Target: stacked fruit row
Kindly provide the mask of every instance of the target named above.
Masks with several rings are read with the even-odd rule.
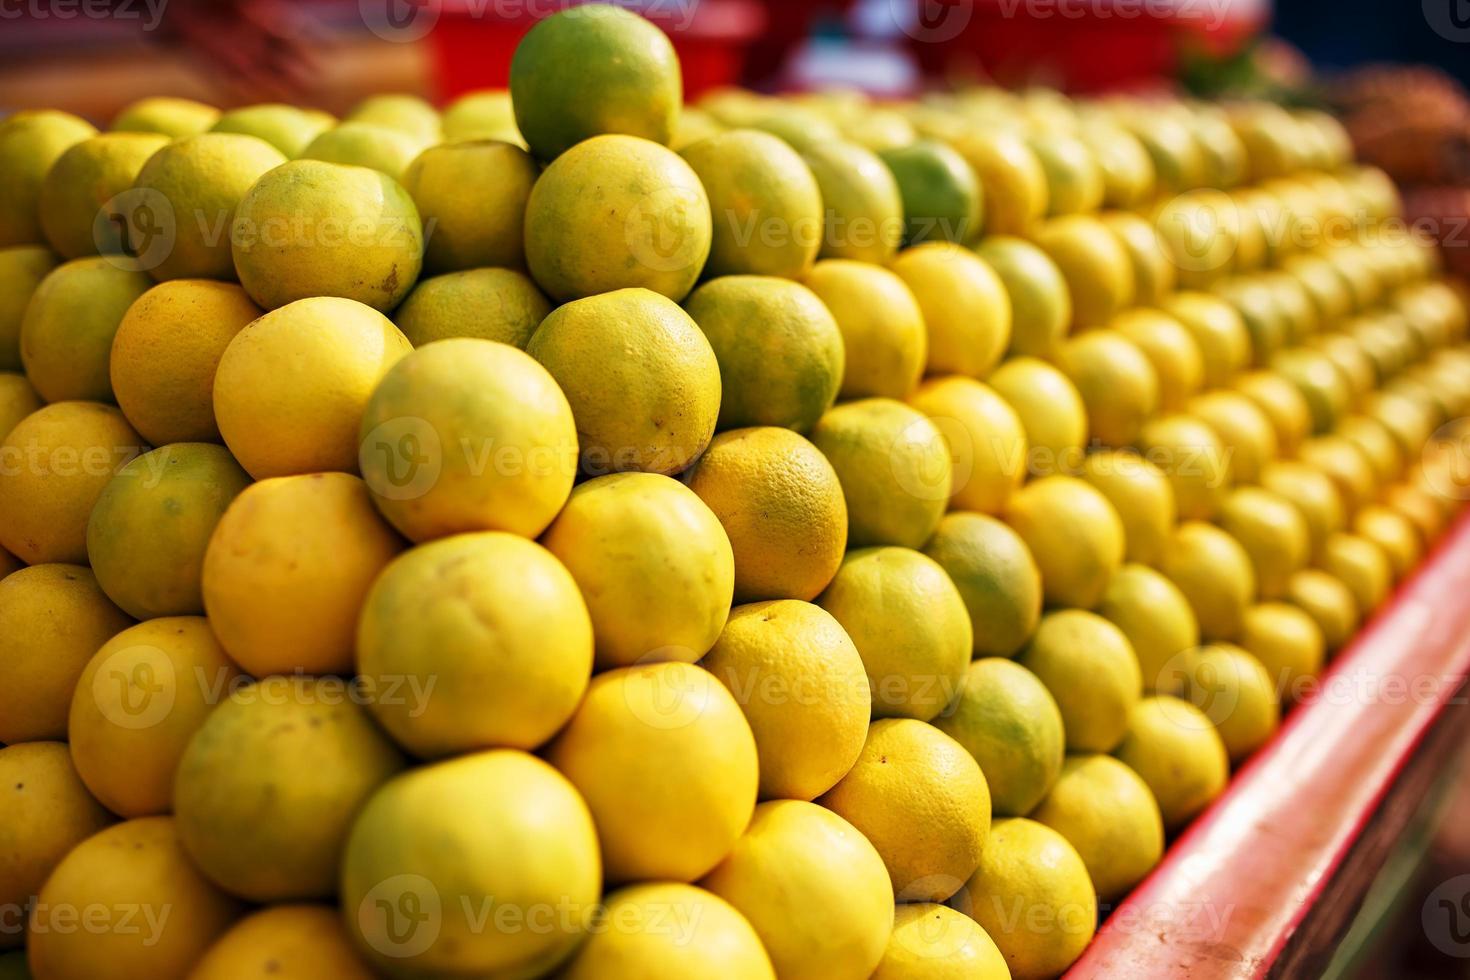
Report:
[[[1071,101],[1051,93],[974,92],[880,107],[846,92],[776,99],[729,91],[681,108],[677,61],[662,33],[616,8],[586,7],[543,21],[517,51],[510,93],[477,93],[440,112],[409,97],[372,98],[343,121],[284,105],[220,112],[168,99],[130,107],[106,134],[60,112],[20,113],[0,130],[0,655],[0,948],[0,977],[299,977],[1054,977],[1081,955],[1103,911],[1133,888],[1296,702],[1314,698],[1321,667],[1413,568],[1455,511],[1459,459],[1439,428],[1470,409],[1465,303],[1435,275],[1434,253],[1395,227],[1396,193],[1377,171],[1355,167],[1332,119],[1265,106]]]

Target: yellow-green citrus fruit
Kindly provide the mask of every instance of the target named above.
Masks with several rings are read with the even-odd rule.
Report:
[[[1034,475],[1042,476],[1068,472],[1081,464],[1087,433],[1087,412],[1082,396],[1069,378],[1050,364],[1032,357],[1018,357],[1006,361],[986,381],[1012,408],[1021,420],[1028,443],[1027,470]]]
[[[460,337],[431,343],[398,360],[372,391],[361,414],[359,464],[378,510],[404,535],[417,542],[466,531],[503,530],[527,536],[539,535],[556,515],[569,496],[577,469],[577,436],[570,406],[552,376],[530,356],[503,343]]]
[[[1366,538],[1353,534],[1338,532],[1328,536],[1318,565],[1325,571],[1342,581],[1353,593],[1361,615],[1365,620],[1371,616],[1388,596],[1393,584],[1392,566],[1387,555],[1380,546]]]
[[[1372,502],[1377,490],[1372,469],[1365,454],[1352,442],[1334,433],[1306,440],[1298,450],[1298,460],[1326,474],[1337,487],[1346,514],[1350,517],[1361,507]]]
[[[152,282],[142,273],[120,268],[107,258],[77,259],[57,267],[37,286],[22,320],[19,338],[21,359],[30,382],[45,401],[113,401],[114,394],[109,375],[109,357],[119,325],[132,303],[147,291]]]
[[[1061,769],[1065,750],[1064,723],[1057,703],[1040,679],[1019,664],[994,656],[972,661],[955,700],[932,724],[957,741],[976,759],[987,782],[996,816],[1022,816],[1032,811],[1050,789]]]
[[[925,368],[927,344],[925,321],[917,299],[904,280],[890,271],[858,261],[842,259],[825,259],[814,266],[805,283],[831,312],[842,335],[846,363],[841,374],[840,397],[848,399],[876,396],[903,399],[915,388]]]
[[[146,447],[116,408],[92,402],[63,402],[42,407],[18,423],[0,445],[0,546],[30,565],[52,562],[85,563],[87,523],[96,500],[116,472]]]
[[[632,287],[642,287],[679,302],[690,292],[705,264],[711,248],[712,222],[709,200],[694,170],[677,154],[649,140],[609,134],[584,141],[556,159],[534,183],[525,211],[525,255],[531,274],[546,293],[561,302]]]
[[[43,406],[43,402],[25,377],[19,374],[0,372],[0,443],[24,419],[38,410]]]
[[[1344,646],[1357,630],[1359,619],[1357,603],[1353,593],[1341,580],[1319,569],[1302,569],[1289,579],[1285,599],[1308,613],[1316,623],[1323,636],[1326,652],[1330,654]]]
[[[1234,387],[1255,403],[1268,417],[1276,431],[1278,448],[1283,457],[1293,455],[1309,433],[1311,426],[1310,407],[1299,389],[1284,377],[1269,371],[1256,371],[1239,378]]]
[[[690,476],[688,486],[705,502],[723,527],[734,556],[734,599],[739,602],[783,598],[811,600],[825,588],[841,563],[847,539],[847,512],[840,482],[829,461],[809,442],[789,429],[762,427],[732,430],[715,437]]]
[[[266,314],[239,331],[220,355],[213,388],[214,415],[226,445],[254,479],[328,471],[356,472],[359,465],[359,428],[373,392],[390,368],[413,349],[409,341],[383,314],[354,300],[325,296],[297,301]]]
[[[412,198],[425,228],[424,269],[431,274],[483,267],[520,267],[524,265],[523,232],[527,203],[539,172],[535,162],[523,149],[497,140],[453,142],[428,148],[413,161],[403,174],[402,185]]]
[[[1144,699],[1136,706],[1131,717],[1128,736],[1114,754],[1148,785],[1160,809],[1165,829],[1172,832],[1186,825],[1224,791],[1229,779],[1229,759],[1224,744],[1210,719],[1191,703],[1169,695],[1160,695]]]
[[[975,656],[1011,656],[1025,643],[1039,620],[1042,602],[1041,579],[1034,559],[1020,535],[998,519],[977,513],[953,512],[946,515],[923,550],[943,568],[957,588],[970,615]]]
[[[368,702],[373,716],[398,743],[420,757],[435,757],[488,747],[533,749],[550,738],[572,714],[586,689],[593,662],[592,625],[576,583],[562,564],[538,544],[505,532],[480,532],[441,539],[403,553],[381,572],[365,600],[356,635],[356,671],[371,691],[385,692],[396,685],[409,696],[374,698]]]
[[[1010,973],[1004,957],[985,931],[972,919],[946,906],[932,903],[909,903],[896,906],[894,929],[884,956],[871,980],[1010,980]]]
[[[98,498],[87,525],[88,558],[99,585],[118,606],[136,619],[198,614],[204,611],[200,580],[203,557],[213,531],[230,503],[251,481],[225,448],[207,443],[176,443],[138,456],[118,471]]]
[[[842,134],[849,139],[875,152],[908,144],[917,138],[916,129],[901,112],[874,107],[869,111],[845,121]]]
[[[226,133],[205,133],[176,140],[152,155],[138,173],[132,190],[118,199],[119,212],[127,224],[131,250],[141,266],[159,281],[183,278],[236,279],[229,232],[239,203],[259,178],[287,160],[277,148],[255,136]]]
[[[985,212],[984,229],[989,242],[1000,236],[1022,235],[1029,232],[1047,211],[1048,186],[1046,174],[1032,149],[1017,135],[1000,129],[990,130],[965,128],[952,142],[956,149],[974,169],[982,185]]]
[[[1100,218],[1121,242],[1129,257],[1134,273],[1134,302],[1140,305],[1157,306],[1168,301],[1174,294],[1176,271],[1171,258],[1166,253],[1157,231],[1146,219],[1126,210],[1103,213]]]
[[[189,975],[193,980],[244,980],[264,974],[276,980],[311,980],[318,977],[333,977],[339,980],[372,980],[373,975],[352,945],[340,912],[331,906],[310,904],[288,904],[265,908],[241,918],[210,947],[193,967]]]
[[[827,306],[807,286],[770,276],[732,275],[708,281],[687,298],[684,308],[709,341],[719,366],[721,393],[717,426],[722,430],[752,426],[784,426],[806,433],[835,401],[843,380],[845,349],[843,333]]]
[[[70,703],[67,736],[76,770],[91,792],[110,810],[127,818],[166,813],[172,809],[175,770],[188,742],[217,704],[238,685],[243,676],[222,650],[205,619],[198,617],[161,617],[124,630],[102,645],[81,673]]]
[[[691,664],[677,662],[631,666],[603,673],[594,678],[582,703],[546,755],[581,793],[596,822],[608,882],[650,879],[691,882],[712,870],[727,855],[749,823],[757,798],[758,772],[755,740],[735,698],[711,673]]]
[[[829,459],[841,483],[848,513],[848,544],[852,547],[889,543],[917,549],[930,537],[945,512],[952,488],[952,465],[947,442],[937,426],[915,409],[894,400],[874,398],[841,404],[824,414],[810,435],[811,441]]]
[[[1107,752],[1115,748],[1127,732],[1128,714],[1141,695],[1143,683],[1137,658],[1123,631],[1099,616],[1076,608],[1046,614],[1017,662],[1037,676],[1057,702],[1063,720],[1067,749],[1079,752]]]
[[[1279,723],[1280,709],[1277,693],[1267,670],[1255,657],[1238,647],[1228,644],[1212,644],[1200,647],[1182,657],[1174,673],[1173,682],[1164,693],[1172,694],[1192,703],[1210,719],[1224,744],[1232,764],[1237,765],[1270,740]]]
[[[1121,898],[1148,874],[1162,857],[1164,846],[1164,827],[1159,808],[1147,783],[1125,764],[1108,755],[1080,755],[1069,757],[1048,797],[1034,810],[1031,818],[1061,833],[1084,860],[1100,901],[1111,903]]]
[[[210,132],[246,135],[258,138],[272,145],[289,159],[299,158],[315,137],[335,124],[335,120],[292,106],[275,103],[262,103],[225,111],[212,125]]]
[[[1406,482],[1387,487],[1383,493],[1383,501],[1386,506],[1408,518],[1419,533],[1422,546],[1427,549],[1437,541],[1444,529],[1444,515],[1433,495],[1421,487]]]
[[[48,171],[39,189],[40,226],[53,250],[68,260],[90,255],[126,252],[133,228],[119,229],[113,218],[114,197],[130,189],[147,159],[170,142],[166,136],[148,133],[104,133],[75,144],[62,153]]]
[[[910,718],[881,719],[871,724],[863,749],[852,769],[819,802],[849,822],[872,843],[886,864],[897,900],[942,902],[957,892],[975,871],[989,831],[991,806],[986,780],[974,758],[957,741],[927,723]]]
[[[55,161],[70,147],[96,134],[96,129],[83,119],[65,112],[49,110],[15,112],[0,123],[0,162],[6,174],[4,185],[0,190],[0,247],[39,244],[44,241],[40,223],[38,200],[43,181]]]
[[[424,148],[418,139],[404,132],[373,123],[351,121],[341,123],[318,134],[301,154],[301,158],[338,164],[367,167],[401,181],[405,171]]]
[[[1278,494],[1258,487],[1243,487],[1233,491],[1225,501],[1218,519],[1219,525],[1239,543],[1249,556],[1255,575],[1258,593],[1263,600],[1278,599],[1285,594],[1290,576],[1306,566],[1311,556],[1311,540],[1307,523],[1300,510]]]
[[[801,279],[808,273],[821,245],[824,219],[821,194],[814,176],[799,154],[782,140],[768,133],[744,129],[716,133],[682,147],[679,152],[697,175],[709,196],[713,225],[711,249],[705,276],[754,275]]]
[[[564,392],[575,417],[582,469],[594,475],[629,470],[674,474],[688,467],[707,446],[717,422],[721,392],[719,365],[713,349],[694,321],[672,301],[646,289],[624,289],[563,305],[546,318],[528,343],[527,351],[549,371]]]
[[[222,440],[214,414],[213,389],[220,358],[236,335],[262,314],[239,285],[192,279],[170,281],[149,289],[126,310],[113,338],[109,366],[112,391],[124,415],[143,437],[156,447],[177,442],[217,442]]]
[[[864,147],[844,140],[814,143],[801,149],[803,158],[817,181],[823,208],[823,226],[819,257],[847,259],[881,265],[891,260],[898,249],[904,228],[903,201],[898,183],[880,157]]]
[[[1230,384],[1237,374],[1249,365],[1251,358],[1251,341],[1243,320],[1233,306],[1212,294],[1193,291],[1177,292],[1164,299],[1160,308],[1189,330],[1201,354],[1203,387],[1207,389],[1219,388]]]
[[[1328,358],[1317,352],[1302,348],[1283,352],[1271,360],[1271,369],[1284,377],[1299,389],[1307,403],[1311,418],[1312,432],[1319,435],[1330,431],[1349,409],[1351,396],[1343,376]]]
[[[1199,644],[1198,622],[1186,596],[1164,575],[1146,565],[1130,564],[1122,567],[1110,581],[1097,612],[1119,629],[1128,640],[1137,658],[1145,692],[1153,691],[1159,687],[1175,657]]]
[[[300,671],[316,675],[349,671],[358,616],[371,582],[403,547],[403,542],[378,516],[361,479],[344,473],[324,473],[271,479],[248,486],[235,499],[217,525],[205,553],[202,577],[204,604],[212,627],[232,659],[253,676]]]
[[[596,663],[602,668],[657,661],[696,662],[716,642],[730,609],[734,585],[733,549],[716,515],[688,486],[658,474],[628,473],[596,478],[578,486],[541,541],[565,565],[585,596],[596,642]]]
[[[1154,418],[1143,426],[1137,446],[1146,459],[1167,474],[1173,490],[1179,517],[1184,520],[1206,520],[1215,517],[1231,489],[1232,473],[1230,468],[1232,456],[1211,427],[1194,415],[1172,414]]]
[[[239,201],[229,228],[234,267],[244,288],[258,304],[269,311],[309,297],[339,297],[357,301],[384,312],[396,307],[419,277],[424,249],[423,229],[412,198],[395,180],[374,170],[309,160],[293,160],[263,174]]]
[[[977,248],[979,256],[990,265],[1003,282],[1011,303],[1012,323],[1007,351],[1012,356],[1046,357],[1069,330],[1072,318],[1071,298],[1062,272],[1047,254],[1026,240],[1002,235],[984,238]]]
[[[1108,500],[1118,514],[1124,530],[1126,560],[1155,566],[1160,561],[1177,518],[1173,486],[1164,472],[1136,453],[1120,451],[1102,451],[1088,454],[1083,462],[1081,477]]]
[[[1385,488],[1400,476],[1404,466],[1404,456],[1398,444],[1387,427],[1377,420],[1363,415],[1354,415],[1342,420],[1335,432],[1356,446],[1368,461],[1376,484]]]
[[[1204,373],[1203,354],[1190,332],[1172,317],[1155,310],[1136,309],[1128,311],[1114,319],[1111,326],[1136,345],[1153,364],[1158,377],[1160,409],[1164,411],[1180,411],[1202,384]]]
[[[881,960],[894,920],[893,892],[884,862],[872,844],[846,820],[823,807],[803,801],[779,800],[759,804],[749,825],[726,858],[700,884],[741,911],[755,929],[782,980],[865,980]]]
[[[1120,517],[1105,496],[1087,483],[1072,477],[1052,476],[1033,481],[1012,496],[1004,517],[1025,542],[1040,571],[1046,604],[1091,609],[1100,602],[1108,581],[1124,560],[1124,528]]]
[[[1015,410],[989,386],[967,377],[953,375],[924,380],[908,399],[909,404],[927,416],[941,432],[950,451],[952,476],[951,507],[991,514],[999,513],[1026,476],[1028,447],[1025,430]]]
[[[20,337],[23,318],[31,298],[38,286],[57,265],[59,260],[45,247],[40,245],[22,245],[0,248],[0,371],[20,371],[23,366],[20,351]]]
[[[1097,928],[1097,897],[1085,864],[1065,837],[1044,825],[1022,817],[995,821],[978,869],[952,904],[982,926],[1004,955],[1012,980],[1049,980],[1060,975],[1085,951]],[[1036,910],[1036,915],[1016,917],[1008,911],[1018,908]]]
[[[1011,303],[1003,281],[990,266],[968,249],[951,243],[930,242],[903,250],[889,267],[905,282],[917,301],[926,330],[926,374],[958,374],[982,378],[997,364],[1009,344],[1011,332]]]
[[[1276,431],[1269,418],[1255,403],[1240,393],[1228,390],[1218,390],[1204,393],[1190,400],[1187,406],[1187,413],[1205,422],[1213,430],[1230,456],[1230,467],[1236,483],[1251,484],[1259,482],[1261,470],[1279,453]]]
[[[1116,331],[1100,329],[1086,332],[1063,343],[1056,353],[1057,364],[1075,385],[1087,408],[1089,439],[1114,448],[1128,446],[1135,441],[1144,422],[1158,407],[1158,379],[1153,365],[1137,346]]]
[[[208,716],[186,745],[175,774],[173,804],[179,838],[195,865],[215,883],[230,893],[258,902],[333,896],[337,891],[341,850],[356,812],[379,785],[405,766],[402,754],[373,723],[365,708],[350,698],[346,680],[330,677],[314,678],[298,676],[269,677],[238,688]]]
[[[1166,550],[1160,569],[1187,598],[1199,624],[1201,637],[1210,642],[1234,639],[1243,628],[1246,609],[1257,595],[1254,569],[1248,552],[1225,531],[1200,521],[1187,521],[1178,527]]]
[[[872,701],[860,654],[838,622],[821,607],[795,600],[777,600],[737,606],[702,665],[729,689],[741,707],[755,737],[759,761],[759,796],[764,799],[814,799],[828,790],[851,769],[863,747]]]
[[[218,935],[241,913],[242,905],[213,886],[192,864],[179,842],[173,818],[157,816],[125,821],[101,831],[79,844],[58,864],[39,892],[27,939],[29,961],[36,977],[72,980],[106,976],[138,980],[150,977],[184,976]],[[89,928],[77,929],[65,910],[104,909],[101,929],[95,915]]]
[[[1296,606],[1285,602],[1264,602],[1253,606],[1247,611],[1238,644],[1266,667],[1275,691],[1284,703],[1299,700],[1308,693],[1306,686],[1320,673],[1325,660],[1325,641],[1322,633],[1311,616]]]
[[[1134,273],[1128,254],[1119,240],[1093,216],[1075,214],[1052,219],[1038,228],[1033,237],[1037,246],[1042,249],[1061,271],[1070,295],[1073,329],[1084,330],[1104,325],[1125,308],[1132,299],[1134,287]]]
[[[919,552],[899,547],[872,547],[849,551],[837,574],[816,602],[840,623],[860,653],[869,683],[874,717],[905,717],[928,721],[940,713],[957,693],[973,650],[969,614],[955,585],[940,565]]]
[[[1354,533],[1378,545],[1389,559],[1395,581],[1401,579],[1411,572],[1419,562],[1421,555],[1421,547],[1418,534],[1410,519],[1383,505],[1369,505],[1360,509],[1354,517],[1352,528]]]
[[[1095,212],[1102,205],[1106,189],[1104,174],[1092,150],[1075,136],[1059,133],[1044,133],[1032,138],[1029,144],[1045,172],[1048,186],[1048,217],[1063,215]]]
[[[517,127],[538,157],[549,160],[585,140],[606,133],[625,133],[666,145],[671,139],[684,97],[678,59],[667,35],[639,15],[610,5],[568,9],[537,23],[518,45],[511,63],[509,86]]]
[[[693,885],[671,883],[632,885],[607,895],[598,912],[600,923],[611,928],[596,929],[557,975],[573,980],[679,980],[695,976],[721,980],[774,980],[775,976],[767,954],[750,923],[725,900]]]
[[[356,104],[344,118],[344,122],[354,122],[381,126],[409,135],[423,143],[432,144],[440,142],[443,135],[438,112],[425,100],[417,96],[405,94],[378,94],[369,96]]]
[[[0,949],[22,944],[26,907],[54,868],[74,847],[112,821],[112,816],[89,792],[74,767],[66,744],[59,741],[32,741],[0,748],[0,777],[7,820],[0,830],[0,897],[8,911],[5,931],[0,936]]]
[[[964,243],[978,236],[983,215],[983,191],[977,175],[964,158],[946,143],[934,139],[921,138],[903,146],[882,150],[879,155],[898,183],[905,216],[905,243],[912,244],[931,242]]]
[[[567,958],[582,939],[601,894],[602,879],[597,837],[589,809],[569,782],[539,758],[514,750],[490,750],[413,769],[383,784],[355,816],[342,856],[341,905],[352,938],[378,971],[446,976],[480,973],[528,976],[542,975]],[[486,928],[480,910],[492,906],[511,910],[517,923],[542,922],[542,928]],[[438,908],[437,929],[418,916]],[[433,842],[454,842],[448,850]]]
[[[1328,476],[1319,470],[1295,460],[1277,460],[1263,468],[1261,482],[1263,488],[1294,504],[1306,522],[1310,554],[1319,559],[1329,536],[1343,528],[1345,519],[1343,504],[1338,488]]]
[[[421,280],[394,313],[395,323],[416,348],[437,340],[456,338],[474,338],[496,341],[524,349],[533,333],[552,308],[548,300],[527,276],[512,269],[484,268],[459,271]]]

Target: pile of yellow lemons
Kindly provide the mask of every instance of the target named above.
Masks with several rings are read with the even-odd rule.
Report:
[[[676,56],[662,32],[614,6],[583,6],[539,22],[516,51],[509,91],[471,93],[441,112],[409,96],[371,97],[343,119],[282,104],[224,111],[172,98],[134,104],[104,133],[61,111],[18,112],[0,126],[0,908],[0,979],[397,977],[795,980],[1056,977],[1082,954],[1104,914],[1160,862],[1168,838],[1207,808],[1293,705],[1316,699],[1321,670],[1430,550],[1464,497],[1461,417],[1470,409],[1466,301],[1409,227],[1385,175],[1355,164],[1343,129],[1326,114],[1275,107],[977,90],[881,104],[849,91],[775,97],[728,89],[685,107]]]

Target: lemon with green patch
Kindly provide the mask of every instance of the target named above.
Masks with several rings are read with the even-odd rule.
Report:
[[[1188,824],[1224,791],[1230,776],[1229,759],[1224,743],[1208,717],[1191,703],[1169,695],[1159,695],[1145,699],[1136,706],[1130,720],[1129,734],[1114,754],[1142,779],[1155,797],[1167,832],[1174,832]]]
[[[1136,655],[1123,632],[1103,617],[1078,609],[1063,609],[1045,615],[1017,662],[1037,676],[1055,699],[1062,715],[1067,749],[1074,752],[1107,752],[1116,747],[1126,733],[1129,713],[1142,695],[1143,681]]]

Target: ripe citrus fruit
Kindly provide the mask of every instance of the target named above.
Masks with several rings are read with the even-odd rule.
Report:
[[[1137,658],[1145,692],[1158,688],[1174,658],[1199,644],[1199,625],[1187,598],[1168,578],[1151,568],[1138,564],[1123,565],[1110,581],[1097,612],[1120,630],[1127,639]]]
[[[513,269],[481,268],[448,273],[420,280],[394,313],[394,322],[416,348],[437,340],[453,338],[475,338],[501,342],[524,350],[536,329],[552,309],[548,300],[527,276]]]
[[[1268,417],[1276,431],[1278,448],[1283,456],[1292,456],[1311,430],[1310,408],[1300,390],[1284,377],[1273,372],[1262,370],[1252,372],[1237,379],[1235,388],[1255,403]]]
[[[1158,376],[1160,410],[1180,411],[1202,384],[1204,375],[1203,354],[1189,331],[1173,318],[1156,310],[1137,309],[1128,311],[1114,319],[1111,326],[1136,345],[1152,363]]]
[[[1100,602],[1110,576],[1121,565],[1124,555],[1124,529],[1120,518],[1105,496],[1083,481],[1067,476],[1049,476],[1032,482],[1012,496],[1004,517],[1025,542],[1040,571],[1044,597],[1048,605],[1093,608]]]
[[[1048,186],[1048,216],[1091,213],[1101,208],[1106,190],[1104,173],[1090,147],[1074,136],[1060,133],[1043,133],[1032,138],[1029,144],[1045,172]]]
[[[1342,375],[1329,359],[1320,353],[1303,348],[1295,348],[1270,359],[1271,369],[1295,385],[1306,401],[1310,412],[1312,432],[1319,435],[1329,432],[1350,408],[1351,393]]]
[[[1075,385],[1058,369],[1036,358],[1018,357],[1006,361],[988,378],[988,384],[1010,405],[1022,422],[1028,443],[1027,472],[1041,476],[1068,472],[1080,464],[1088,433],[1086,406]]]
[[[899,186],[889,169],[875,153],[851,142],[839,140],[813,143],[801,148],[801,153],[817,182],[825,214],[819,257],[847,259],[882,265],[891,260],[898,249],[904,228],[903,203]]]
[[[1124,529],[1126,560],[1155,566],[1160,560],[1177,518],[1173,487],[1168,478],[1159,468],[1136,453],[1120,451],[1102,451],[1088,454],[1083,463],[1081,477],[1104,496],[1117,512]]]
[[[429,232],[424,239],[424,271],[431,274],[483,267],[518,268],[524,266],[523,231],[528,200],[538,176],[538,166],[528,153],[517,146],[494,140],[470,140],[431,146],[416,157],[402,175],[401,181]]]
[[[36,288],[21,323],[19,338],[21,358],[29,381],[46,401],[113,401],[114,395],[109,373],[109,357],[119,325],[132,304],[148,290],[151,281],[143,273],[120,268],[109,259],[93,257],[69,261],[50,272]]]
[[[1256,596],[1255,574],[1248,552],[1225,531],[1200,521],[1188,521],[1178,527],[1167,549],[1160,569],[1185,595],[1194,611],[1204,640],[1211,642],[1234,639],[1243,628],[1246,609]]]
[[[1386,554],[1380,546],[1365,538],[1354,534],[1338,532],[1328,535],[1318,564],[1322,569],[1340,580],[1352,591],[1362,618],[1366,620],[1372,615],[1387,597],[1393,585],[1392,566]]]
[[[39,243],[44,240],[39,220],[38,198],[43,181],[55,161],[70,147],[96,134],[96,129],[83,119],[65,112],[49,110],[15,112],[0,123],[0,160],[8,177],[0,196],[0,247]]]
[[[261,909],[240,919],[215,941],[193,967],[190,976],[200,980],[234,980],[254,974],[267,973],[284,980],[308,980],[312,977],[330,976],[342,980],[371,980],[372,974],[351,943],[341,913],[334,907],[312,904],[288,904]]]
[[[1297,606],[1284,602],[1264,602],[1253,606],[1247,611],[1238,644],[1262,663],[1272,680],[1273,687],[1283,702],[1298,701],[1308,692],[1306,687],[1321,671],[1325,658],[1324,638],[1314,619]]]
[[[1034,630],[1040,615],[1042,601],[1040,573],[1024,541],[1009,526],[994,518],[977,513],[955,512],[946,515],[923,551],[944,568],[961,595],[971,619],[975,655],[1012,656]]]
[[[899,187],[905,218],[904,243],[942,242],[965,243],[978,235],[983,213],[982,187],[976,174],[964,158],[946,143],[934,139],[921,138],[905,145],[880,151],[880,157],[892,173]]]
[[[1155,228],[1144,218],[1129,211],[1114,211],[1100,215],[1101,219],[1120,241],[1128,255],[1134,272],[1134,303],[1145,306],[1158,306],[1167,302],[1174,293],[1176,270]]]
[[[22,245],[0,248],[0,371],[19,371],[23,369],[20,351],[20,335],[23,318],[31,298],[39,285],[59,262],[45,245]]]
[[[982,185],[984,205],[984,229],[989,243],[1000,237],[1027,234],[1047,211],[1048,186],[1046,174],[1034,152],[1019,135],[999,129],[967,128],[955,134],[952,143],[974,170]]]
[[[1421,547],[1418,534],[1413,524],[1408,518],[1385,506],[1371,504],[1361,508],[1354,516],[1352,527],[1354,533],[1378,545],[1389,559],[1395,581],[1401,579],[1411,572],[1421,559]]]
[[[976,248],[980,257],[990,265],[1003,282],[1011,302],[1012,324],[1007,352],[1012,356],[1046,357],[1068,331],[1072,317],[1071,299],[1062,272],[1046,253],[1027,241],[1005,235],[986,236]]]
[[[1357,602],[1352,591],[1339,579],[1319,569],[1303,569],[1289,578],[1285,599],[1307,612],[1314,620],[1322,634],[1326,652],[1330,654],[1341,648],[1355,633],[1359,622]]]
[[[39,212],[41,228],[53,250],[68,260],[90,255],[123,253],[126,249],[125,232],[105,218],[99,222],[99,212],[106,213],[116,196],[131,188],[148,158],[169,143],[168,137],[150,133],[103,133],[72,145],[56,159],[40,185]]]
[[[317,135],[301,154],[301,158],[345,165],[361,166],[378,171],[401,182],[404,172],[425,147],[417,138],[405,132],[377,124],[357,121],[347,121],[334,126]]]
[[[1265,667],[1249,653],[1231,644],[1212,644],[1196,648],[1179,659],[1169,689],[1160,692],[1175,695],[1190,702],[1207,716],[1222,740],[1232,763],[1237,765],[1270,740],[1279,723],[1280,709],[1277,693]]]
[[[439,143],[443,135],[438,112],[425,100],[417,96],[406,94],[383,93],[368,96],[360,101],[348,112],[343,121],[382,126],[408,135],[425,144]]]
[[[1191,703],[1169,695],[1159,695],[1142,700],[1135,708],[1131,717],[1128,735],[1116,751],[1115,755],[1147,784],[1159,806],[1165,829],[1172,832],[1186,825],[1224,791],[1229,779],[1229,759],[1223,742],[1208,717]]]
[[[915,388],[925,367],[927,343],[924,317],[916,297],[902,278],[889,271],[857,261],[841,259],[825,259],[814,266],[805,283],[830,310],[842,334],[845,362],[841,375],[840,396],[846,399],[876,396],[903,399]]]
[[[1057,363],[1077,388],[1087,410],[1089,438],[1106,446],[1116,448],[1130,445],[1135,441],[1144,422],[1158,407],[1158,379],[1153,365],[1137,346],[1116,331],[1099,329],[1079,335],[1062,344],[1056,354]]]
[[[300,157],[315,137],[336,123],[335,119],[292,106],[274,103],[264,103],[232,109],[222,113],[211,127],[210,132],[248,135],[258,138],[272,145],[289,159]]]
[[[1143,683],[1137,658],[1123,631],[1098,615],[1072,608],[1046,614],[1017,662],[1037,676],[1054,697],[1063,718],[1067,749],[1079,752],[1104,752],[1113,750],[1127,732],[1128,714],[1141,695]]]
[[[1008,980],[1011,975],[1004,958],[994,942],[974,920],[946,906],[932,903],[910,903],[896,906],[894,928],[885,954],[871,980]]]
[[[1307,525],[1310,553],[1315,558],[1321,558],[1328,536],[1343,528],[1345,518],[1341,496],[1334,482],[1319,470],[1295,460],[1278,460],[1264,467],[1261,476],[1261,487],[1294,504],[1301,513]]]
[[[990,266],[968,249],[954,244],[933,242],[904,249],[889,267],[908,285],[919,305],[927,333],[926,373],[933,375],[957,373],[982,378],[997,364],[1007,347],[1011,336],[1012,308],[1004,283]]]
[[[1138,445],[1145,458],[1166,473],[1173,489],[1179,517],[1184,520],[1208,520],[1217,514],[1231,488],[1232,479],[1231,464],[1232,456],[1211,427],[1197,417],[1180,413],[1160,416],[1146,423],[1141,430]]]
[[[23,375],[0,372],[0,443],[22,421],[28,416],[41,408],[43,404],[40,398]]]
[[[1259,483],[1261,469],[1278,454],[1277,433],[1268,416],[1249,398],[1237,392],[1217,389],[1195,397],[1186,404],[1188,413],[1209,425],[1231,456],[1230,465],[1235,482],[1246,484]]]
[[[1108,755],[1082,755],[1069,757],[1050,793],[1034,811],[1031,818],[1057,831],[1071,843],[1086,865],[1100,901],[1110,903],[1121,898],[1149,873],[1162,857],[1164,846],[1164,828],[1159,807],[1148,785],[1127,765]]]
[[[1219,525],[1238,542],[1248,555],[1254,570],[1258,593],[1262,599],[1277,599],[1284,595],[1290,576],[1306,566],[1311,556],[1309,528],[1300,510],[1278,494],[1258,487],[1242,487],[1233,491],[1226,500],[1219,516]]]
[[[992,514],[1000,512],[1012,493],[1025,479],[1028,447],[1024,427],[1014,410],[990,386],[966,377],[953,375],[925,380],[910,397],[908,403],[929,417],[944,437],[950,451],[953,477],[952,507]]]
[[[1073,330],[1086,330],[1106,324],[1125,308],[1132,299],[1134,286],[1133,270],[1129,257],[1122,244],[1100,221],[1090,215],[1072,214],[1051,219],[1035,231],[1033,239],[1061,271],[1067,285],[1071,303]]]
[[[1201,353],[1203,373],[1201,382],[1207,390],[1229,385],[1239,372],[1247,367],[1251,359],[1250,338],[1243,321],[1234,307],[1210,293],[1184,290],[1164,299],[1161,308],[1189,331]]]

